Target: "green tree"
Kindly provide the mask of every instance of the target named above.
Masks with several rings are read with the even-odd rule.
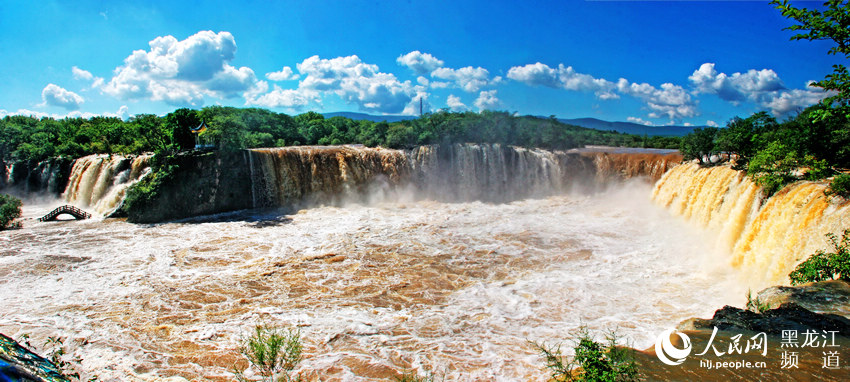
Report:
[[[792,40],[830,40],[836,44],[828,50],[829,55],[843,55],[845,59],[850,57],[850,4],[845,0],[828,0],[823,3],[823,10],[811,10],[804,8],[797,8],[791,5],[788,0],[772,0],[770,4],[775,5],[777,9],[781,10],[782,15],[798,23],[785,29],[802,32],[791,37]],[[814,116],[819,119],[827,118],[836,113],[841,114],[846,117],[850,116],[850,74],[844,64],[834,64],[832,73],[826,76],[824,79],[813,84],[828,91],[834,91],[838,93],[825,99],[821,102],[828,107],[820,110]]]
[[[753,179],[755,183],[762,187],[767,195],[771,195],[786,185],[798,179],[794,173],[800,165],[798,154],[786,145],[778,141],[773,141],[766,148],[758,152],[753,158],[749,164],[747,174]]]
[[[197,112],[194,110],[186,108],[182,108],[176,110],[165,117],[166,123],[171,132],[173,144],[177,150],[191,150],[195,145],[195,138],[191,130],[199,126],[202,121]]]
[[[283,382],[298,381],[300,377],[291,374],[302,358],[303,344],[302,345],[300,330],[291,328],[284,329],[275,327],[257,325],[251,336],[242,340],[239,350],[241,354],[247,358],[253,368],[257,369],[264,381],[275,382],[279,381]],[[246,381],[242,372],[236,371],[237,380]]]
[[[0,230],[11,228],[19,226],[20,225],[13,221],[21,216],[21,210],[22,202],[13,196],[5,194],[0,194]]]
[[[736,118],[729,122],[726,129],[719,130],[716,139],[716,145],[718,150],[729,154],[733,154],[737,156],[735,163],[736,169],[743,169],[755,153],[757,149],[756,136],[776,129],[777,123],[776,119],[763,111],[744,119]]]
[[[207,130],[201,133],[201,136],[213,142],[220,150],[229,151],[237,150],[245,148],[246,130],[245,124],[239,116],[235,115],[226,115],[222,114],[214,117],[208,124]]]
[[[708,127],[704,128],[697,128],[681,139],[680,150],[683,154],[685,160],[698,159],[702,165],[710,164],[710,157],[717,153],[715,142],[715,138],[718,133],[718,129],[714,127]]]
[[[826,196],[837,195],[843,197],[846,199],[850,199],[850,174],[840,174],[835,176],[831,182],[829,187],[825,191]]]
[[[133,117],[130,121],[134,128],[137,138],[142,141],[142,147],[144,151],[164,152],[168,150],[171,142],[171,132],[165,126],[160,118],[153,114],[140,114]]]

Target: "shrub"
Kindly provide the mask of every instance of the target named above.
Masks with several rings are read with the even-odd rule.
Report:
[[[820,250],[799,265],[789,274],[789,278],[794,285],[810,282],[814,282],[833,279],[837,279],[850,280],[850,229],[845,229],[840,242],[834,234],[830,233],[827,236],[835,249],[834,253],[826,253]]]
[[[837,195],[843,197],[850,200],[850,174],[839,174],[833,178],[829,186],[825,191],[826,196]]]
[[[571,360],[560,353],[560,346],[548,347],[543,344],[532,343],[542,354],[546,361],[546,367],[550,372],[553,379],[557,381],[604,381],[608,382],[637,381],[638,377],[637,367],[634,358],[634,349],[618,346],[618,337],[614,331],[609,332],[606,337],[607,345],[595,341],[586,327],[582,327],[575,342],[575,355]]]
[[[303,346],[301,342],[300,330],[292,328],[283,329],[264,325],[258,325],[250,337],[243,339],[239,350],[242,355],[246,357],[253,368],[257,369],[263,380],[272,382],[281,381],[287,382],[300,380],[300,377],[293,377],[291,373],[302,359]],[[247,381],[242,372],[236,371],[236,379],[242,381]]]
[[[746,309],[759,314],[771,309],[771,305],[765,302],[761,301],[757,295],[754,299],[752,296],[751,290],[748,290],[747,296],[747,300]]]
[[[150,207],[158,196],[160,189],[173,178],[179,168],[177,156],[163,153],[156,153],[151,160],[151,173],[143,178],[139,181],[128,188],[123,204],[122,209],[125,213],[130,214],[134,211],[141,211]]]
[[[0,230],[19,227],[19,223],[13,221],[21,216],[21,211],[22,201],[10,195],[4,194],[0,194]]]
[[[787,146],[777,141],[770,143],[765,149],[760,151],[753,157],[748,166],[747,174],[752,178],[755,183],[763,188],[766,195],[770,196],[785,186],[799,179],[794,174],[800,164],[797,153]]]

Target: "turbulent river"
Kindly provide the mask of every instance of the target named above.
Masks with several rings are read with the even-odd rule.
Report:
[[[258,323],[300,327],[305,344],[305,358],[298,370],[311,379],[363,381],[389,378],[404,370],[434,373],[449,380],[545,380],[542,360],[529,341],[556,343],[567,340],[582,324],[597,332],[614,328],[637,348],[649,348],[659,332],[691,316],[707,316],[722,304],[741,303],[746,292],[735,271],[718,259],[729,255],[711,253],[716,238],[682,221],[651,201],[652,186],[638,180],[596,195],[571,194],[499,204],[475,202],[455,203],[415,200],[286,211],[270,210],[221,215],[156,225],[135,225],[116,219],[40,223],[33,220],[63,202],[26,203],[23,228],[0,236],[0,280],[3,302],[0,331],[15,338],[26,332],[39,339],[54,335],[66,338],[86,370],[106,381],[175,376],[229,381],[234,364],[245,366],[237,351],[239,339]]]
[[[121,219],[45,222],[35,220],[57,206],[70,202],[104,217],[121,205],[126,188],[147,174],[147,157],[89,156],[75,161],[61,199],[27,197],[22,228],[0,234],[0,332],[18,339],[27,333],[35,345],[52,336],[62,338],[72,355],[81,359],[83,381],[95,374],[105,381],[152,381],[181,376],[193,380],[233,380],[233,369],[248,366],[238,351],[239,343],[257,324],[301,328],[306,357],[296,370],[308,380],[359,381],[385,380],[406,373],[432,374],[450,381],[545,381],[544,361],[532,343],[566,344],[583,325],[598,335],[613,328],[636,349],[650,348],[658,334],[689,317],[708,317],[724,304],[743,306],[747,291],[787,282],[788,271],[817,249],[829,249],[826,233],[840,234],[850,223],[850,202],[824,196],[825,183],[797,182],[768,199],[744,175],[721,165],[703,170],[691,163],[670,168],[680,157],[654,152],[553,152],[492,145],[457,145],[404,151],[355,147],[304,147],[254,150],[240,154],[234,161],[185,162],[186,170],[206,171],[204,187],[178,178],[159,210],[186,208],[184,195],[196,192],[205,208],[252,206],[258,209],[155,224],[131,224]],[[59,184],[52,166],[39,166],[26,180],[29,185]]]

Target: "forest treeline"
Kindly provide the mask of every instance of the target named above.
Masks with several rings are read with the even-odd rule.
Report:
[[[703,167],[731,161],[735,169],[744,171],[770,195],[786,185],[799,180],[820,180],[837,174],[850,168],[850,121],[846,112],[830,112],[827,117],[822,117],[831,110],[829,105],[817,104],[780,123],[766,112],[758,112],[746,118],[735,118],[729,122],[726,128],[719,129],[713,127],[699,128],[682,138],[680,149],[686,160],[698,160]],[[830,188],[831,192],[844,195],[848,176],[840,175]]]
[[[821,102],[780,123],[766,112],[756,113],[746,118],[734,118],[725,129],[710,128],[696,129],[690,134],[682,138],[680,150],[687,159],[698,159],[703,167],[731,160],[735,169],[743,170],[770,195],[791,183],[800,180],[818,180],[833,177],[825,193],[850,198],[850,151],[850,72],[842,63],[833,65],[833,71],[820,81],[813,82],[812,86],[823,88],[826,96]],[[850,2],[835,0],[825,1],[820,9],[795,8],[786,0],[773,0],[769,3],[780,10],[782,15],[794,21],[793,25],[784,29],[796,32],[790,40],[833,41],[827,54],[843,57],[843,62],[850,58],[850,35],[847,28],[850,12]]]
[[[406,148],[419,145],[447,143],[494,143],[551,149],[569,149],[590,144],[633,147],[678,148],[679,137],[651,137],[596,130],[561,123],[554,118],[519,116],[494,111],[455,113],[444,111],[428,114],[416,119],[391,123],[349,119],[341,116],[326,118],[315,111],[293,116],[263,109],[211,106],[198,110],[182,108],[163,116],[148,114],[137,115],[127,120],[111,117],[51,119],[22,116],[6,116],[0,120],[0,160],[39,160],[61,156],[74,158],[97,153],[135,154],[146,152],[171,153],[191,149],[195,146],[195,136],[189,131],[204,122],[208,128],[200,136],[201,141],[224,150],[301,145],[361,144],[372,147]]]

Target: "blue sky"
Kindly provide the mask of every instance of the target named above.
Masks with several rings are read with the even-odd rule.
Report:
[[[19,114],[66,116],[164,114],[177,108],[216,105],[265,108],[284,113],[354,111],[381,114],[417,114],[420,97],[428,109],[476,110],[489,109],[565,118],[587,117],[652,124],[724,125],[731,118],[766,109],[781,119],[825,96],[807,82],[822,79],[841,58],[827,55],[828,42],[789,41],[793,33],[782,29],[792,24],[765,1],[443,1],[439,0],[315,1],[38,1],[0,0],[0,115]],[[819,7],[819,2],[791,1],[799,7]]]

